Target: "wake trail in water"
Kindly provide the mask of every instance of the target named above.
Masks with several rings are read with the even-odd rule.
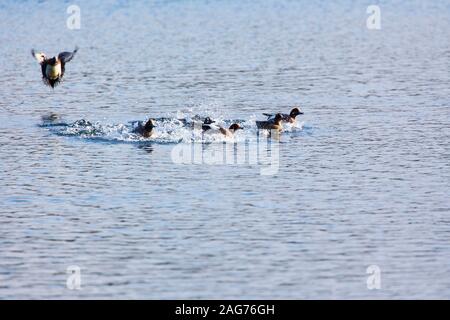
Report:
[[[227,137],[219,133],[202,132],[201,127],[205,117],[197,114],[193,115],[182,115],[178,114],[177,117],[167,117],[153,118],[155,121],[154,135],[149,138],[145,138],[135,131],[139,126],[144,124],[146,121],[137,120],[115,124],[96,122],[92,122],[88,120],[82,119],[67,123],[61,120],[56,115],[44,116],[40,127],[46,128],[54,134],[61,136],[76,137],[84,139],[115,142],[144,143],[156,143],[160,144],[183,143],[198,143],[233,142],[256,141],[258,132],[255,121],[255,117],[251,117],[247,120],[239,119],[230,119],[214,118],[214,126],[227,128],[234,123],[238,123],[243,129],[236,132],[233,137]],[[303,134],[310,135],[312,127],[306,126],[302,121],[295,124],[283,124],[283,132],[291,134]],[[265,130],[259,130],[264,134],[269,135]]]

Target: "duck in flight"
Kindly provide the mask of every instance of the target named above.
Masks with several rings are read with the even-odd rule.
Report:
[[[296,123],[296,117],[299,115],[305,114],[297,107],[294,107],[289,114],[281,114],[282,118],[282,122],[294,124]],[[271,121],[272,123],[275,119],[275,115],[274,114],[264,113],[262,114],[268,117],[267,121]]]
[[[65,64],[72,60],[79,48],[75,48],[74,52],[63,52],[59,53],[57,57],[48,58],[44,53],[36,52],[33,48],[31,52],[32,55],[39,63],[41,67],[42,77],[45,84],[51,86],[53,89],[61,81],[64,75],[65,69]]]

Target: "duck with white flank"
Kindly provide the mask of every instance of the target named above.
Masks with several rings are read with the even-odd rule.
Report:
[[[240,129],[244,129],[237,123],[232,124],[229,128],[225,128],[221,126],[215,125],[214,126],[215,121],[208,117],[204,120],[204,121],[202,125],[202,129],[204,133],[206,132],[209,134],[214,134],[219,133],[227,137],[233,137],[235,132]]]
[[[38,53],[33,49],[31,52],[34,58],[40,63],[41,67],[42,76],[44,83],[54,88],[62,79],[64,75],[65,69],[65,64],[73,59],[78,49],[77,47],[73,52],[62,52],[56,57],[49,58],[43,53]]]
[[[207,131],[207,130],[211,129],[211,125],[216,122],[209,117],[206,117],[203,122],[202,125],[202,129],[203,131]]]
[[[219,130],[224,136],[229,137],[233,137],[237,130],[242,129],[243,129],[238,123],[234,123],[227,129],[228,128],[219,127]]]

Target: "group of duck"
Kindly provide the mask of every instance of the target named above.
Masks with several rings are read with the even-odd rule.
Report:
[[[65,64],[72,60],[78,50],[77,46],[72,52],[62,52],[55,56],[50,58],[44,53],[31,50],[32,55],[39,63],[41,67],[42,78],[45,84],[53,88],[61,82],[65,72]],[[295,124],[297,116],[304,113],[297,107],[294,107],[289,114],[279,113],[274,114],[262,113],[268,118],[263,121],[256,121],[257,128],[271,131],[280,132],[283,130],[283,123]],[[237,130],[243,129],[239,123],[234,123],[228,128],[216,124],[216,121],[211,119],[210,117],[206,117],[201,125],[202,131],[206,133],[217,133],[231,138]],[[150,138],[155,134],[156,120],[152,118],[145,123],[139,123],[137,127],[132,132],[146,138]]]
[[[268,118],[263,121],[256,121],[256,125],[258,129],[277,132],[281,132],[283,129],[283,123],[288,123],[295,126],[297,116],[303,114],[299,107],[294,107],[289,114],[279,113],[276,114],[262,113]],[[212,134],[220,134],[227,137],[233,137],[235,132],[244,128],[238,123],[233,123],[227,128],[216,124],[216,121],[207,116],[201,124],[201,129],[203,133]],[[149,138],[155,135],[156,119],[151,118],[144,123],[140,123],[134,128],[133,133],[140,135],[145,138]],[[187,121],[184,119],[177,119],[185,125],[187,125]]]

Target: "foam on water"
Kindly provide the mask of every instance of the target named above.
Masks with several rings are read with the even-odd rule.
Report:
[[[53,119],[49,116],[42,116],[43,121],[40,126],[46,128],[56,135],[75,137],[92,140],[117,142],[146,143],[150,142],[159,144],[180,143],[210,143],[233,142],[241,142],[256,141],[258,133],[269,137],[269,132],[266,130],[258,130],[255,122],[256,116],[252,116],[248,119],[224,119],[221,115],[214,119],[213,127],[223,127],[227,128],[234,123],[239,123],[243,129],[236,132],[233,137],[227,137],[215,130],[204,132],[200,129],[203,119],[207,116],[196,114],[180,112],[174,117],[167,117],[155,118],[155,134],[149,138],[145,138],[133,131],[144,121],[140,120],[134,120],[127,123],[103,123],[99,121],[92,122],[84,119],[80,119],[73,122],[67,123],[56,117]],[[311,127],[305,126],[304,122],[298,122],[294,124],[287,123],[283,125],[283,132],[295,134],[301,133],[305,129],[310,132]]]

